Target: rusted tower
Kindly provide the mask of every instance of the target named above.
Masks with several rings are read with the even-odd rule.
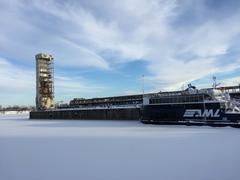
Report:
[[[40,53],[35,56],[36,60],[36,106],[37,110],[44,110],[54,108],[54,71],[53,56],[48,54]]]

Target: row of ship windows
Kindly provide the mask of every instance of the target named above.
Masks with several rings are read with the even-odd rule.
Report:
[[[123,103],[119,102],[111,103],[94,103],[82,104],[78,104],[70,103],[70,106],[87,107],[97,106],[106,107],[114,106],[117,105],[115,106],[122,105],[135,105],[143,103],[138,101],[134,101],[132,102],[127,102]]]
[[[201,102],[203,101],[203,97],[180,97],[174,98],[168,97],[170,98],[162,98],[154,99],[150,99],[150,104],[166,103],[178,103],[193,102]]]
[[[83,105],[90,104],[88,105],[97,104],[106,104],[104,105],[108,104],[106,105],[111,104],[141,104],[142,102],[142,100],[130,101],[124,101],[126,100],[118,101],[105,101],[107,102],[99,101],[87,101],[89,100],[83,101],[76,101],[74,100],[70,102],[70,104]]]

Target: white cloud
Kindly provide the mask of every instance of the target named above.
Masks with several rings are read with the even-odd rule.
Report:
[[[238,75],[237,77],[233,77],[225,79],[221,81],[221,86],[233,86],[240,85],[240,78]]]
[[[25,91],[33,90],[34,88],[35,75],[33,72],[23,68],[19,68],[15,66],[5,59],[4,58],[0,58],[0,86],[1,92],[8,91],[23,93]]]
[[[228,54],[240,33],[240,25],[239,21],[240,15],[239,11],[232,13],[226,15],[220,19],[209,15],[210,10],[205,1],[194,2],[189,0],[184,1],[178,0],[127,0],[117,1],[104,0],[100,2],[74,1],[59,2],[52,0],[46,0],[44,1],[27,1],[29,6],[25,6],[24,1],[20,1],[2,2],[5,6],[0,13],[1,17],[8,17],[0,19],[0,52],[15,59],[17,58],[32,60],[34,54],[41,51],[53,53],[55,57],[57,65],[64,67],[92,67],[104,69],[111,69],[117,63],[124,63],[135,60],[141,59],[147,62],[147,68],[151,76],[147,77],[151,83],[155,83],[157,87],[172,89],[180,88],[185,83],[200,79],[213,74],[230,72],[239,68],[239,61],[235,57],[231,60],[220,58],[224,55]],[[186,13],[193,8],[194,14]],[[198,17],[195,23],[194,15]],[[189,20],[185,17],[190,16]]]
[[[31,69],[24,67],[20,67],[15,65],[8,60],[0,57],[0,87],[1,91],[0,98],[1,99],[0,104],[5,105],[13,104],[17,102],[19,105],[23,105],[34,104],[35,94],[35,72]],[[81,96],[81,94],[88,95],[88,93],[101,93],[106,90],[106,87],[91,83],[84,79],[80,77],[70,77],[58,73],[55,76],[55,83],[56,101],[61,100],[69,101],[72,98]]]
[[[75,44],[70,42],[65,36],[65,32],[61,33],[61,28],[66,31],[68,30],[68,26],[72,24],[68,22],[58,25],[54,22],[51,23],[47,17],[45,20],[41,19],[40,15],[36,13],[36,16],[30,16],[36,12],[27,13],[30,11],[37,11],[29,1],[29,6],[25,6],[24,1],[13,1],[9,2],[4,2],[1,8],[0,14],[2,18],[0,20],[0,26],[2,27],[0,30],[0,52],[5,55],[12,58],[17,59],[24,61],[34,61],[34,55],[39,52],[48,52],[54,55],[56,59],[59,59],[56,63],[61,66],[74,67],[94,67],[106,69],[109,67],[106,61],[92,50],[85,47],[80,44]],[[48,16],[47,14],[44,15]]]

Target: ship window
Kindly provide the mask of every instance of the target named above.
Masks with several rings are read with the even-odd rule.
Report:
[[[163,101],[163,103],[167,103],[167,98],[164,98]]]
[[[186,99],[186,97],[183,97],[183,102],[187,102]]]
[[[192,97],[190,97],[190,102],[193,102],[194,100],[194,98]]]

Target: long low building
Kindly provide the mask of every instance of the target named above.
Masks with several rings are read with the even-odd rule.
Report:
[[[120,96],[107,97],[86,99],[84,98],[73,98],[68,105],[60,107],[53,109],[33,111],[29,114],[31,119],[81,119],[118,120],[138,120],[142,119],[143,113],[142,105],[144,104],[146,99],[150,99],[149,103],[159,103],[170,102],[168,97],[175,98],[176,102],[182,101],[183,102],[187,102],[187,100],[182,100],[181,98],[185,93],[189,95],[193,94],[189,91],[173,91],[171,92],[163,92],[147,94],[143,94]],[[223,93],[228,92],[233,99],[237,97],[238,99],[240,96],[240,89],[238,85],[233,87],[224,87],[216,88]],[[213,88],[199,90],[195,89],[195,93],[199,94],[200,92],[205,93],[210,92]],[[189,99],[189,101],[193,101],[193,99]],[[196,95],[193,97],[198,98]],[[156,113],[155,111],[152,113]]]
[[[81,98],[75,98],[72,100],[71,100],[69,104],[70,108],[74,108],[93,107],[100,107],[125,106],[134,106],[139,105],[143,103],[143,96],[142,94],[140,95],[135,95],[117,96],[110,97],[94,98],[89,99]]]
[[[80,108],[97,107],[101,107],[128,106],[132,107],[143,104],[143,94],[135,94],[137,95],[133,95],[115,96],[110,97],[90,98],[89,99],[83,98],[74,98],[74,99],[70,101],[69,106],[71,108]],[[222,91],[223,92],[227,92],[233,97],[240,97],[240,86],[229,86],[225,87],[221,87],[215,88]],[[175,95],[177,96],[183,92],[184,91],[174,91],[170,92],[166,92],[152,93],[144,94],[144,96],[160,96],[158,95],[164,96],[171,95],[171,96]],[[213,88],[208,88],[206,89],[202,89],[205,90],[210,90]]]

